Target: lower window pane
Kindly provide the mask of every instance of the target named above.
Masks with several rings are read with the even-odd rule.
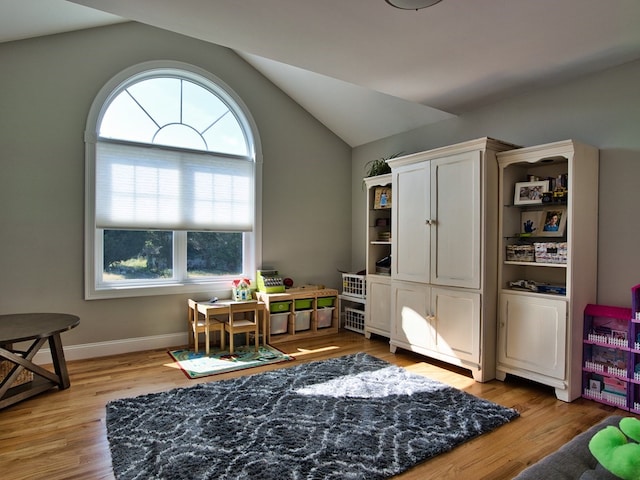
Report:
[[[187,232],[187,273],[189,277],[200,277],[234,275],[241,274],[243,267],[243,233],[207,232]]]
[[[108,282],[169,278],[173,277],[173,231],[139,231],[117,230],[104,230],[103,241],[103,281]]]

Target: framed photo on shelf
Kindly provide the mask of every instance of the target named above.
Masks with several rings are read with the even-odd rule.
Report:
[[[521,212],[520,232],[520,236],[536,236],[542,231],[543,210],[529,210]]]
[[[565,231],[567,219],[566,218],[566,207],[552,207],[550,208],[545,208],[543,211],[542,226],[541,230],[537,234],[538,236],[555,237],[562,237]]]
[[[549,180],[544,181],[526,182],[519,182],[515,184],[514,205],[542,204],[543,193],[549,190]]]

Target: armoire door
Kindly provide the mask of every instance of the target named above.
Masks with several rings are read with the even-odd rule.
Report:
[[[429,179],[429,161],[397,168],[393,173],[394,200],[392,206],[392,275],[393,279],[425,283],[429,283],[430,267],[430,245],[431,239]]]
[[[477,289],[481,287],[481,219],[482,213],[481,151],[470,151],[431,161],[430,184],[431,227],[430,232],[431,238],[430,283],[434,284]]]

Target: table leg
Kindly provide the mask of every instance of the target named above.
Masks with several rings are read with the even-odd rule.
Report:
[[[234,332],[232,326],[229,330],[229,350],[230,354],[234,354]],[[232,324],[233,320],[233,318],[231,317],[230,319],[230,325]],[[231,312],[231,316],[234,315]]]
[[[70,387],[70,381],[67,368],[60,336],[61,334],[57,333],[49,337],[49,344],[53,363],[55,371],[59,379],[58,385],[61,390]]]
[[[263,345],[266,346],[267,344],[267,330],[266,313],[265,309],[261,309],[259,313],[261,315],[263,336]]]
[[[209,324],[209,320],[207,317],[205,320],[206,325],[205,332],[205,353],[208,357],[210,350],[210,337]]]

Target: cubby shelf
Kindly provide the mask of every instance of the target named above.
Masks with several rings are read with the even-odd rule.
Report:
[[[337,333],[339,329],[339,323],[337,306],[338,296],[338,291],[334,289],[306,289],[291,289],[284,293],[271,293],[257,292],[257,299],[265,303],[268,329],[268,341],[271,345],[297,339]],[[282,329],[276,319],[280,320],[279,316],[283,316]]]

